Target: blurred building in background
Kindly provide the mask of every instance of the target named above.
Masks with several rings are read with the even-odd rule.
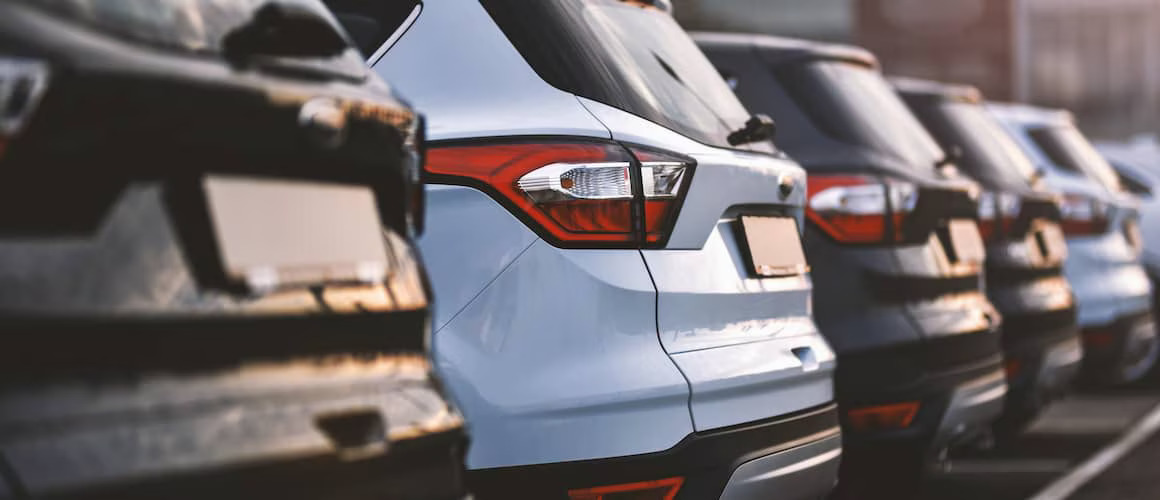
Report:
[[[687,28],[757,32],[861,44],[877,53],[888,73],[971,83],[980,87],[990,97],[1072,109],[1079,117],[1083,130],[1098,137],[1115,138],[1160,131],[1160,0],[674,0],[675,14]]]

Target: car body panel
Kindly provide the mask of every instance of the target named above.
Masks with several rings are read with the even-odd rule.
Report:
[[[526,225],[486,194],[478,190],[462,186],[428,185],[426,189],[427,218],[437,224],[430,224],[419,242],[426,261],[443,264],[431,267],[428,274],[439,294],[439,302],[434,312],[434,331],[440,330],[505,269],[539,239]],[[461,257],[462,246],[465,241],[475,242],[472,248],[472,258],[466,259]]]
[[[438,144],[486,143],[492,140],[606,138],[626,146],[673,153],[696,162],[671,236],[656,249],[563,249],[537,237],[527,218],[516,218],[487,191],[465,186],[429,186],[430,231],[419,241],[433,269],[431,285],[448,306],[437,313],[438,328],[433,337],[437,367],[476,435],[467,462],[477,479],[542,469],[564,469],[655,455],[662,458],[688,441],[727,439],[736,430],[816,410],[832,401],[833,356],[810,319],[810,278],[802,274],[773,279],[749,278],[731,224],[741,206],[755,214],[801,219],[805,175],[793,162],[767,154],[708,146],[621,109],[557,89],[541,78],[517,49],[518,37],[506,37],[494,13],[520,4],[484,5],[472,0],[428,0],[416,20],[374,66],[427,113],[431,139]],[[832,476],[819,483],[818,492],[832,485]],[[794,189],[782,196],[779,186],[788,183]],[[741,457],[731,457],[714,467],[725,467]]]
[[[499,29],[478,1],[444,1],[424,2],[423,10],[404,35],[374,64],[373,68],[402,92],[428,117],[428,138],[433,141],[510,135],[559,135],[608,138],[608,131],[578,104],[574,96],[549,86],[532,70]],[[438,64],[432,64],[432,54],[439,54]],[[406,70],[422,66],[422,72]]]
[[[684,378],[656,342],[656,292],[637,250],[562,250],[538,240],[499,275],[452,320],[434,335],[434,352],[441,375],[468,418],[475,437],[467,462],[471,469],[604,458],[659,451],[669,448],[693,431],[688,412],[688,386]],[[455,266],[453,254],[444,252],[429,260],[433,264]],[[436,293],[449,285],[434,281]]]
[[[827,493],[828,489],[818,487],[836,475],[841,456],[841,437],[834,436],[775,454],[755,459],[742,465],[735,470],[720,498],[724,500],[762,500],[774,495],[778,498],[803,500],[816,498]]]

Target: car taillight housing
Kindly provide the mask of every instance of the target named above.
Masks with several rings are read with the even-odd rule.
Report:
[[[1062,220],[1061,227],[1066,236],[1084,236],[1101,234],[1106,232],[1108,227],[1108,208],[1103,202],[1087,196],[1074,194],[1065,194],[1062,198],[1060,209]]]
[[[1007,193],[982,192],[979,197],[978,218],[978,225],[982,238],[987,242],[995,241],[1010,235],[1014,232],[1014,226],[1020,212],[1022,203],[1019,196]]]
[[[861,244],[885,243],[902,239],[902,224],[917,204],[918,190],[915,185],[907,182],[859,175],[823,175],[809,174],[807,217],[828,235],[840,243]]]
[[[2,157],[9,141],[23,128],[35,109],[48,84],[49,70],[47,63],[35,60],[0,56],[0,157]]]
[[[538,141],[465,144],[433,144],[428,151],[426,169],[431,183],[462,184],[485,190],[507,206],[551,243],[563,247],[605,247],[618,248],[663,246],[669,235],[694,167],[691,159],[674,154],[612,143],[591,141],[545,142]]]

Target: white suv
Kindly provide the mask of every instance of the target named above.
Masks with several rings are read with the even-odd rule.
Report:
[[[332,0],[332,8],[354,33],[393,33],[381,47],[363,46],[378,74],[387,76],[428,117],[428,231],[420,242],[439,303],[432,340],[438,369],[468,419],[473,441],[468,457],[469,485],[481,498],[603,498],[615,492],[639,498],[819,498],[833,487],[842,448],[832,390],[833,354],[811,319],[811,282],[799,239],[806,189],[803,169],[772,150],[772,123],[749,114],[685,32],[663,9],[639,2],[603,0],[429,0],[389,13],[375,12],[372,2]]]

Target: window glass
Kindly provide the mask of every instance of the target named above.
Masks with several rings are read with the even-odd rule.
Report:
[[[894,155],[914,168],[931,169],[945,156],[939,146],[913,115],[880,73],[869,67],[837,61],[825,61],[790,66],[780,71],[778,76],[799,106],[821,130],[835,138]]]
[[[563,90],[622,109],[665,126],[696,140],[716,146],[729,147],[727,136],[745,125],[750,115],[696,44],[668,13],[642,3],[610,0],[482,0],[500,27],[533,68],[549,83]],[[751,149],[771,151],[773,146],[767,142],[745,146]]]
[[[1045,127],[1029,131],[1029,135],[1054,164],[1069,170],[1084,174],[1113,191],[1121,190],[1118,175],[1103,157],[1096,151],[1082,134],[1074,126],[1060,126],[1056,127]]]
[[[988,114],[980,105],[968,103],[955,102],[942,105],[941,108],[956,140],[963,149],[964,156],[960,166],[979,178],[1002,179],[1015,184],[1025,184],[1035,177],[1035,168],[1033,162],[996,120]]]

